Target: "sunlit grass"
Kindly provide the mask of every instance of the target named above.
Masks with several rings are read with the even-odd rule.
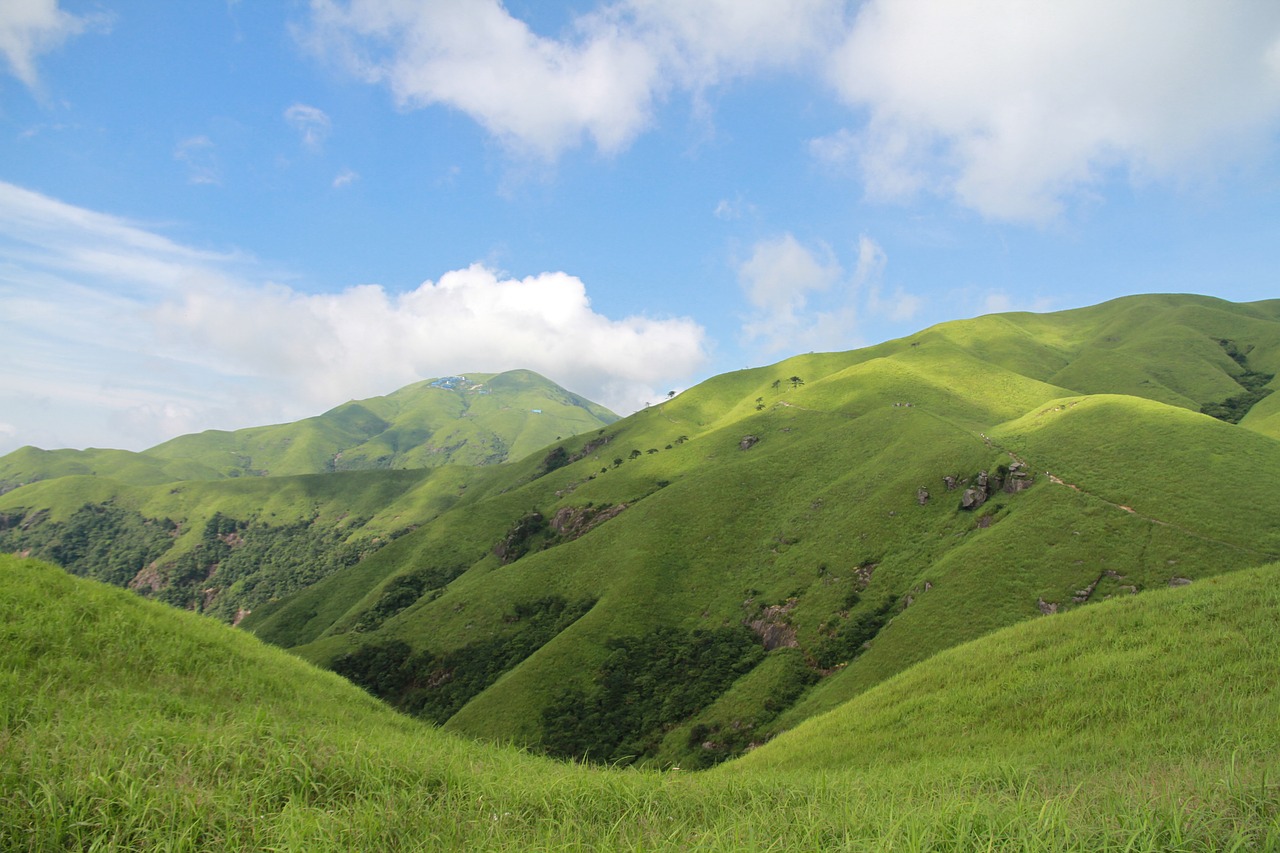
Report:
[[[476,850],[1256,850],[1280,845],[1280,786],[1272,774],[1280,739],[1271,681],[1244,690],[1239,680],[1265,672],[1280,643],[1263,625],[1276,615],[1276,567],[1011,629],[928,662],[856,701],[713,773],[639,771],[555,763],[514,749],[464,740],[398,716],[341,680],[229,629],[36,564],[4,558],[0,563],[0,651],[0,848],[7,850],[457,849]],[[1158,668],[1144,681],[1141,668],[1196,643],[1209,655]],[[1041,701],[1068,706],[1055,716],[1027,699],[1040,676],[1055,686]],[[966,726],[982,748],[964,750],[953,727]],[[1093,706],[1098,712],[1065,732],[1061,721]],[[1217,681],[1225,688],[1206,710],[1206,688]],[[1082,659],[1088,648],[1115,661]],[[983,693],[986,703],[959,714]]]

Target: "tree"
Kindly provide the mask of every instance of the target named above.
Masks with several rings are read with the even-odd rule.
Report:
[[[673,398],[678,393],[674,390],[670,390],[667,395],[668,399],[669,399]]]
[[[791,382],[793,388],[797,388],[804,384],[804,380],[798,376],[794,375],[789,378],[790,384]]]
[[[641,456],[641,451],[637,449],[633,449],[629,454],[629,458],[633,460]]]

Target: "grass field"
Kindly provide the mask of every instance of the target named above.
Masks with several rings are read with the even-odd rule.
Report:
[[[30,561],[0,558],[0,604],[10,616],[0,628],[0,843],[4,850],[458,849],[529,850],[662,849],[779,850],[1255,850],[1280,846],[1280,726],[1273,665],[1280,648],[1274,625],[1280,609],[1280,566],[1244,571],[1020,625],[939,655],[748,755],[707,773],[645,771],[561,764],[509,748],[465,740],[398,715],[334,676],[229,628]]]

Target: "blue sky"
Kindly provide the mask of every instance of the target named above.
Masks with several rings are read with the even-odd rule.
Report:
[[[1198,292],[1244,302],[1280,296],[1280,5],[1266,0],[865,0],[579,0],[565,3],[470,0],[190,0],[5,0],[0,22],[0,454],[22,446],[143,448],[180,433],[293,420],[428,377],[529,367],[624,414],[715,374],[815,350],[852,349],[939,322],[1002,310],[1060,310],[1139,292]]]

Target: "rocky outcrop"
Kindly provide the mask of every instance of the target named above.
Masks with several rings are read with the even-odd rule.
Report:
[[[739,449],[744,451],[749,449],[759,442],[759,437],[754,435],[745,435],[739,443]]]
[[[622,503],[616,505],[599,507],[589,506],[578,507],[566,506],[557,510],[550,522],[551,529],[558,535],[566,540],[577,539],[595,527],[613,518],[628,508],[628,504]]]
[[[994,472],[980,471],[974,479],[974,485],[964,490],[961,497],[960,509],[973,511],[980,507],[994,494],[1002,491],[1009,494],[1013,494],[1029,488],[1034,480],[1026,464],[1020,460],[1016,460],[1007,466],[1001,466]],[[966,484],[967,480],[957,481],[953,476],[942,477],[949,491]]]
[[[795,598],[790,598],[783,604],[764,607],[756,618],[747,622],[747,626],[759,637],[766,652],[779,648],[793,648],[798,647],[795,628],[789,623],[789,615],[799,601]]]
[[[1033,478],[1026,464],[1019,460],[1011,463],[1008,467],[1008,472],[1003,484],[1003,491],[1010,494],[1016,493],[1030,487],[1033,483]]]

